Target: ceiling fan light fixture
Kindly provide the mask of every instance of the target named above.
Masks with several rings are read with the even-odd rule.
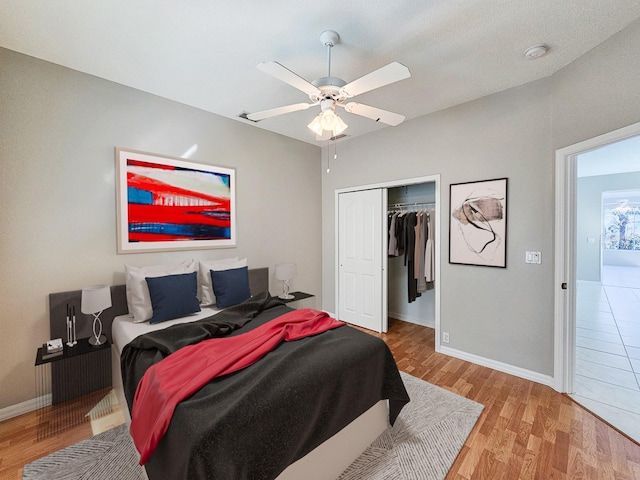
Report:
[[[322,112],[315,117],[314,118],[311,123],[308,124],[307,127],[319,136],[323,135],[322,116]]]
[[[322,137],[325,130],[332,132],[333,136],[339,135],[347,129],[348,125],[331,109],[318,114],[307,126],[310,130],[312,130],[317,136]]]
[[[329,109],[322,112],[321,117],[321,121],[323,129],[328,130],[333,130],[336,122],[336,115],[333,109]]]
[[[335,112],[333,108],[328,108],[314,118],[312,122],[307,126],[318,136],[323,136],[323,131],[330,131],[335,136],[340,134],[349,127]]]
[[[335,115],[336,119],[335,125],[333,129],[333,132],[334,136],[340,135],[345,130],[349,127],[348,126],[338,115]]]

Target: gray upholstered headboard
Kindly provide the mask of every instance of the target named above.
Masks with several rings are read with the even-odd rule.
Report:
[[[76,330],[78,339],[92,336],[92,326],[93,316],[80,313],[81,297],[81,290],[63,292],[49,294],[50,328],[50,338],[62,338],[65,342],[67,338],[66,327],[67,306],[75,306],[76,318]],[[112,307],[104,311],[100,316],[103,326],[103,332],[111,343],[111,325],[114,317],[128,313],[125,285],[111,286]],[[269,290],[269,268],[264,268],[249,269],[249,282],[252,295]]]

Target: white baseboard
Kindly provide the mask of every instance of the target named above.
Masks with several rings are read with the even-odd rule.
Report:
[[[388,317],[404,321],[411,323],[416,324],[430,328],[435,328],[435,321],[426,321],[422,319],[408,315],[400,313],[394,312],[388,312]]]
[[[51,394],[48,394],[41,397],[32,399],[24,402],[0,409],[0,421],[7,420],[36,410],[42,407],[51,405]]]
[[[405,315],[399,313],[395,313],[389,312],[387,317],[400,320],[405,321],[409,323],[416,324],[429,328],[435,328],[435,322],[426,322],[423,320],[413,317]],[[338,318],[336,315],[330,312],[325,312],[334,318]]]
[[[556,390],[555,381],[552,376],[546,375],[526,369],[501,362],[465,352],[448,347],[441,346],[439,352],[460,359],[505,373],[548,386]]]

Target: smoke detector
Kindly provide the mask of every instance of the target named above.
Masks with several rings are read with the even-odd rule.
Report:
[[[544,44],[538,44],[533,46],[532,46],[525,50],[524,56],[529,59],[536,59],[543,56],[547,53],[549,49],[548,45]]]

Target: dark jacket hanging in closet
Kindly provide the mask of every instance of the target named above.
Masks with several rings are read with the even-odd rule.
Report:
[[[409,212],[404,217],[404,230],[405,234],[404,251],[404,263],[407,267],[408,299],[409,303],[414,302],[419,295],[417,291],[417,281],[414,274],[415,268],[415,241],[416,237],[415,232],[415,228],[417,224],[417,217],[415,212]]]

